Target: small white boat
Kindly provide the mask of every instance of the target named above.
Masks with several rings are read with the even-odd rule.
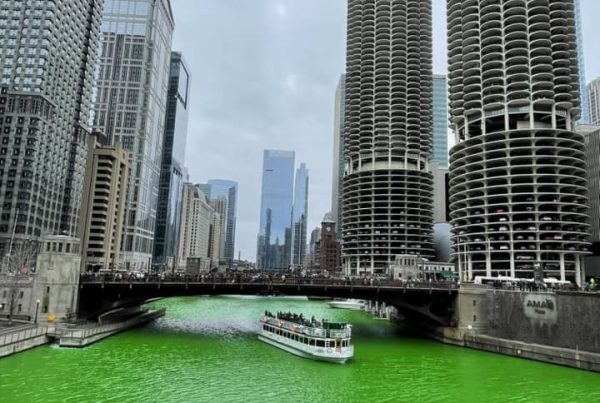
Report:
[[[356,310],[362,310],[365,305],[365,301],[356,299],[337,299],[332,301],[327,302],[331,308],[343,309]]]
[[[322,361],[342,364],[352,358],[354,351],[351,342],[351,324],[324,321],[320,322],[313,319],[309,321],[300,316],[292,314],[281,314],[273,315],[266,312],[261,319],[261,328],[258,339],[264,342],[301,357]]]

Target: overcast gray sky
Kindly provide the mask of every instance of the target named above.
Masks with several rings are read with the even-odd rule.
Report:
[[[231,179],[239,182],[236,252],[241,250],[243,258],[255,260],[260,204],[262,157],[264,149],[282,149],[296,151],[296,163],[305,162],[310,172],[309,205],[309,231],[319,224],[324,214],[330,210],[331,199],[334,93],[339,77],[345,67],[345,36],[346,0],[171,0],[176,20],[173,49],[183,52],[192,74],[192,85],[186,161],[192,183],[201,183],[211,179]],[[581,0],[582,4],[587,81],[600,75],[600,47],[594,45],[600,35],[600,0]],[[434,73],[444,74],[446,66],[445,21],[445,0],[434,0]]]

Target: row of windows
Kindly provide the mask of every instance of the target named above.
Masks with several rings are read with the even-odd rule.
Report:
[[[313,346],[320,347],[335,347],[335,341],[331,340],[315,339],[287,331],[276,327],[270,326],[265,324],[262,329],[271,333],[276,334],[301,343]],[[344,339],[340,342],[342,347],[347,347],[349,342],[348,340]]]

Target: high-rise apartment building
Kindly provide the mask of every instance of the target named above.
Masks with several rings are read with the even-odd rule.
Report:
[[[77,237],[81,240],[82,269],[86,271],[97,271],[101,269],[117,270],[119,265],[126,197],[129,175],[129,157],[127,153],[119,144],[107,145],[106,137],[100,133],[94,133],[88,140],[88,149],[79,229]]]
[[[588,104],[581,107],[588,110],[589,121],[591,125],[600,125],[600,78],[596,78],[587,85]]]
[[[218,232],[219,236],[218,241],[219,246],[218,249],[219,253],[215,255],[218,260],[224,260],[224,255],[226,235],[226,220],[228,208],[227,198],[221,196],[209,198],[209,203],[213,210],[215,214],[218,214],[220,218],[219,222],[220,224],[220,228]],[[214,241],[217,241],[216,237]]]
[[[86,148],[98,35],[102,5],[102,0],[72,0],[36,1],[2,0],[0,4],[0,205],[0,255],[4,256],[8,250],[13,231],[15,243],[25,239],[40,240],[44,235],[63,234],[74,236],[77,231],[85,168]]]
[[[224,219],[221,214],[214,212],[212,216],[209,235],[208,256],[209,260],[210,260],[211,268],[219,266],[223,253],[222,252],[222,231],[224,227]]]
[[[575,12],[576,36],[578,56],[577,59],[579,75],[579,86],[581,106],[581,115],[578,123],[582,124],[586,124],[590,123],[590,119],[589,112],[587,108],[589,95],[587,89],[586,83],[587,85],[585,70],[585,55],[583,43],[583,31],[581,19],[581,7],[580,0],[574,0]]]
[[[183,190],[183,199],[180,232],[180,240],[178,256],[179,262],[179,268],[186,267],[188,258],[209,258],[210,229],[214,212],[207,199],[198,186],[191,183],[185,183]]]
[[[439,169],[447,169],[449,156],[448,149],[448,101],[447,80],[445,75],[433,75],[433,160]]]
[[[161,170],[160,176],[154,245],[154,263],[165,265],[170,269],[175,265],[178,248],[183,185],[185,178],[185,149],[187,134],[191,78],[187,65],[181,53],[172,51],[170,62],[169,87],[166,110],[166,119],[164,129]]]
[[[225,198],[226,204],[226,210],[223,216],[224,227],[223,229],[224,245],[222,251],[222,256],[229,264],[235,259],[235,235],[236,233],[238,186],[237,182],[229,180],[217,179],[212,179],[208,181],[208,185],[210,185],[210,195],[207,196],[211,199],[221,197]]]
[[[350,275],[385,272],[397,255],[410,253],[433,259],[432,226],[432,176],[429,165],[432,147],[432,8],[431,0],[348,0],[344,158],[345,174],[343,182],[343,259],[345,272]]]
[[[174,22],[169,0],[107,0],[104,5],[101,29],[100,59],[98,67],[97,94],[95,105],[94,127],[108,135],[111,143],[119,143],[130,153],[131,174],[126,212],[123,254],[126,269],[146,270],[150,265],[153,252],[155,227],[167,99],[170,74],[171,44]]]
[[[261,199],[260,224],[257,247],[257,268],[262,269],[285,269],[289,267],[291,261],[290,257],[292,236],[292,214],[295,158],[295,153],[291,151],[271,150],[265,150],[263,158],[262,186]]]
[[[336,227],[337,238],[341,240],[342,216],[342,200],[343,188],[342,188],[344,172],[344,130],[345,108],[345,85],[346,75],[342,74],[337,86],[335,96],[334,123],[333,158],[332,181],[332,205],[331,212],[333,217],[336,222]]]
[[[455,255],[462,278],[472,279],[476,276],[508,275],[512,277],[532,277],[536,273],[581,283],[582,261],[588,247],[588,231],[587,186],[583,135],[572,131],[580,111],[575,13],[573,0],[555,0],[540,2],[512,1],[471,1],[449,0],[448,5],[448,46],[450,121],[456,137],[456,145],[451,152],[449,188],[451,218],[455,240]]]
[[[297,267],[302,267],[304,263],[304,258],[306,254],[307,236],[308,202],[309,173],[306,167],[305,163],[301,163],[299,168],[296,169],[294,193],[292,232],[292,239],[291,264]]]

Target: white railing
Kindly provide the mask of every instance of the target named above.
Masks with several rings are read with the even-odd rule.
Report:
[[[17,331],[13,331],[9,333],[0,334],[0,347],[16,343],[33,338],[45,335],[47,334],[47,327],[43,326],[39,326],[35,327],[31,327],[23,330]]]

